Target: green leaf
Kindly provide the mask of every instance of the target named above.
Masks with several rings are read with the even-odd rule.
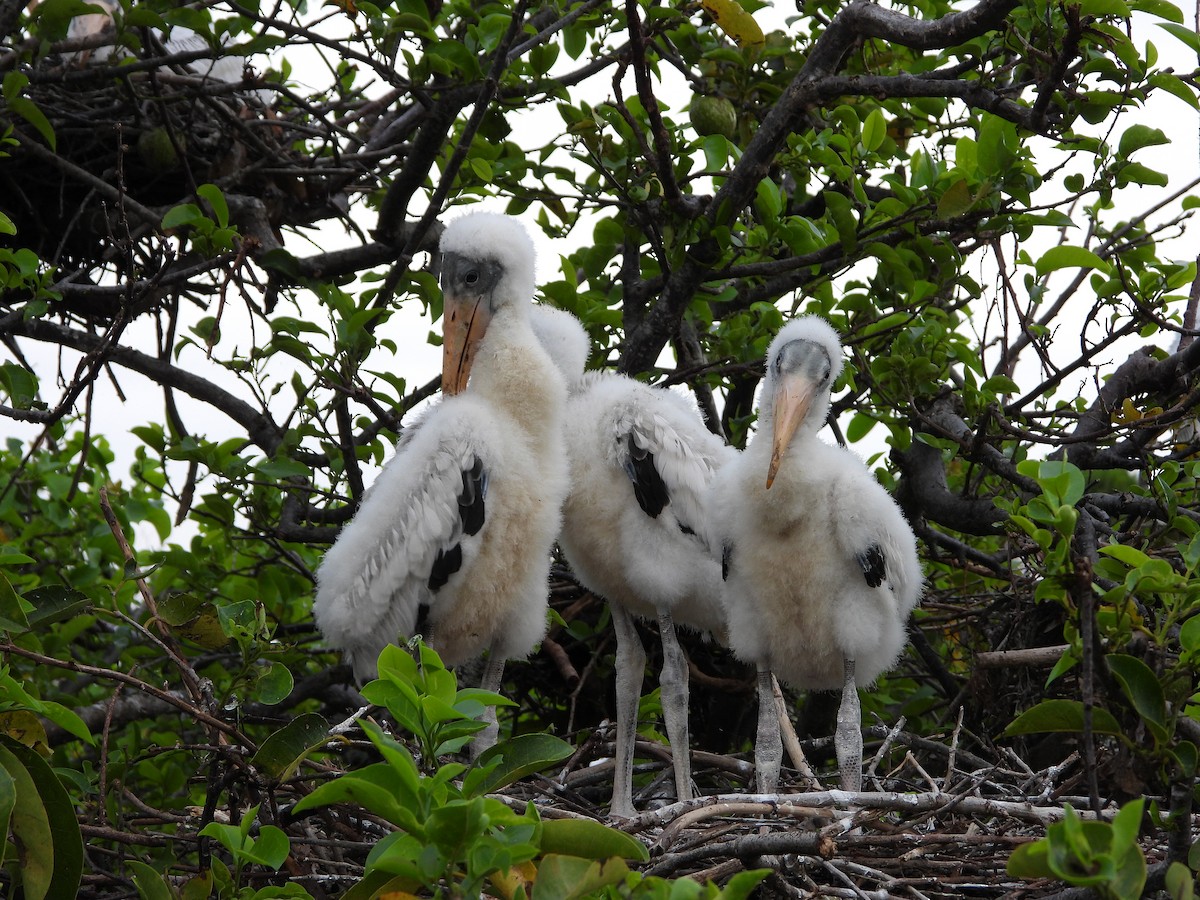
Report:
[[[1200,748],[1190,741],[1182,740],[1173,745],[1171,752],[1180,770],[1185,777],[1190,779],[1195,777],[1197,770],[1200,766]]]
[[[163,217],[161,227],[167,231],[181,227],[193,225],[197,222],[207,218],[197,205],[189,203],[176,206],[166,212]]]
[[[969,210],[974,203],[968,183],[963,179],[958,179],[939,198],[937,208],[937,216],[942,219],[948,219],[961,215]]]
[[[846,439],[848,443],[856,443],[864,438],[875,426],[879,422],[873,417],[865,415],[856,412],[847,427],[846,432]]]
[[[887,124],[882,110],[875,108],[868,114],[862,126],[861,141],[865,149],[869,152],[876,152],[882,144],[887,132]]]
[[[13,632],[26,632],[29,628],[27,614],[21,599],[16,593],[7,578],[0,576],[0,631]],[[19,564],[17,557],[23,555],[15,554],[6,558],[0,562],[13,562]],[[22,558],[29,562],[34,562],[29,557]]]
[[[1165,886],[1170,900],[1194,900],[1195,877],[1191,871],[1183,864],[1179,862],[1172,862],[1165,874]]]
[[[58,725],[66,731],[90,744],[95,744],[95,739],[81,717],[73,710],[53,701],[40,701],[38,712]]]
[[[1138,150],[1150,146],[1169,144],[1170,140],[1160,129],[1141,124],[1134,124],[1121,135],[1118,152],[1122,156],[1127,157]]]
[[[292,253],[281,247],[272,249],[257,257],[257,262],[265,268],[281,273],[291,279],[299,278],[300,272],[298,260]]]
[[[141,900],[173,900],[172,892],[164,880],[164,876],[148,864],[135,860],[127,860],[126,864],[132,874],[132,879]]]
[[[1197,98],[1196,92],[1189,83],[1170,72],[1157,72],[1149,77],[1148,82],[1153,88],[1164,90],[1186,103],[1193,109],[1200,108],[1200,102]],[[1167,4],[1173,8],[1173,4]]]
[[[766,221],[772,221],[779,218],[783,210],[783,200],[778,187],[769,179],[762,179],[756,189],[756,209],[760,217]]]
[[[847,252],[852,251],[857,245],[857,223],[850,198],[837,191],[828,190],[821,193],[826,205],[826,215],[838,233],[840,241]]]
[[[266,866],[277,871],[283,864],[290,852],[290,842],[286,834],[276,826],[270,825],[265,825],[260,828],[259,833],[242,852],[246,860]]]
[[[1180,642],[1183,649],[1189,654],[1195,655],[1200,652],[1200,615],[1195,615],[1185,621],[1180,630]]]
[[[196,190],[197,196],[207,201],[213,210],[219,227],[224,228],[229,226],[229,214],[227,202],[223,193],[216,185],[207,183],[199,186]]]
[[[648,861],[650,853],[642,843],[630,835],[590,819],[554,819],[544,821],[541,848],[545,854],[563,854],[587,859],[600,860],[617,857],[643,862]]]
[[[772,869],[753,869],[739,872],[729,879],[720,893],[717,900],[747,900],[756,887],[772,873]]]
[[[48,815],[42,803],[33,779],[21,761],[9,748],[9,743],[6,739],[0,747],[0,767],[4,768],[15,787],[15,800],[10,822],[12,838],[15,846],[24,896],[32,900],[44,900],[49,894],[54,872],[54,845]]]
[[[1195,53],[1200,55],[1200,36],[1191,28],[1183,25],[1170,22],[1159,22],[1158,25],[1181,41]]]
[[[317,750],[322,749],[329,740],[329,726],[327,721],[318,713],[304,713],[270,735],[262,742],[252,759],[254,765],[270,774],[279,781],[285,781],[293,775],[303,760]]]
[[[1160,18],[1167,19],[1172,22],[1183,23],[1183,14],[1181,9],[1174,3],[1169,0],[1133,0],[1130,5],[1132,9]]]
[[[0,736],[0,764],[13,776],[17,786],[17,798],[11,825],[15,837],[19,827],[24,831],[21,843],[24,849],[22,864],[26,900],[76,896],[81,880],[83,868],[83,840],[73,805],[62,783],[42,758],[34,751],[6,737]],[[35,858],[40,864],[50,866],[49,878],[43,882],[39,876],[37,884],[46,886],[43,894],[31,892],[26,869],[30,860]],[[26,773],[27,781],[15,773],[15,767]],[[34,786],[34,794],[30,795],[27,788],[31,782]],[[47,874],[38,866],[38,876]]]
[[[981,392],[985,393],[1004,394],[1014,394],[1020,391],[1020,387],[1014,380],[1007,376],[1003,375],[995,375],[988,378],[980,387]]]
[[[1081,701],[1063,699],[1044,700],[1018,716],[1005,730],[1004,736],[1012,736],[1024,734],[1065,732],[1078,733],[1083,731],[1084,707]],[[1092,728],[1094,733],[1116,735],[1123,733],[1117,721],[1108,711],[1095,706],[1092,710]]]
[[[547,733],[532,733],[517,736],[499,743],[483,752],[475,762],[475,767],[484,767],[495,761],[497,765],[489,770],[483,778],[470,782],[470,788],[466,787],[469,781],[464,781],[464,792],[473,795],[480,795],[498,790],[529,774],[540,771],[570,756],[575,748],[569,743]]]
[[[765,35],[753,16],[745,10],[737,0],[701,0],[704,9],[719,28],[741,47],[761,45],[765,43]]]
[[[56,623],[65,621],[85,612],[91,608],[91,600],[83,593],[75,589],[56,585],[50,585],[29,590],[23,594],[23,599],[33,605],[34,609],[27,613],[27,620],[30,628],[43,628]]]
[[[1134,708],[1155,734],[1160,741],[1167,738],[1166,703],[1161,683],[1152,670],[1140,659],[1124,654],[1110,653],[1105,658],[1107,665],[1120,684]]]
[[[494,177],[492,166],[487,160],[477,157],[471,157],[468,161],[468,165],[474,174],[478,179],[486,184],[491,183]]]
[[[16,805],[17,793],[17,786],[16,781],[6,768],[0,765],[0,867],[3,866],[8,845],[7,837],[9,833],[11,818]]]
[[[1125,852],[1124,848],[1136,844],[1140,830],[1142,814],[1145,806],[1145,798],[1138,798],[1123,805],[1111,823],[1112,833],[1112,849],[1116,852]]]
[[[0,234],[15,235],[17,232],[16,226],[9,217],[2,212],[0,212]]]
[[[1048,864],[1049,842],[1045,838],[1018,845],[1011,854],[1006,867],[1007,873],[1012,876],[1027,879],[1038,879],[1055,877]]]
[[[294,679],[288,667],[280,662],[274,662],[259,676],[257,684],[257,697],[260,702],[267,705],[274,705],[282,701],[291,693],[294,683]]]
[[[1067,245],[1061,245],[1049,249],[1040,257],[1036,264],[1036,271],[1039,276],[1043,276],[1053,271],[1065,268],[1093,268],[1105,273],[1111,273],[1111,266],[1093,252],[1084,248]]]
[[[1131,184],[1139,185],[1166,186],[1169,182],[1169,177],[1164,173],[1135,162],[1129,162],[1117,169],[1116,186],[1123,187]]]
[[[9,109],[29,122],[39,133],[51,149],[56,151],[56,136],[53,128],[46,116],[37,105],[27,98],[18,96],[11,98],[8,102]]]
[[[615,858],[604,863],[568,856],[547,854],[538,867],[538,875],[533,887],[532,900],[575,900],[609,885],[614,885],[624,880],[629,870],[623,859]]]
[[[1112,17],[1129,18],[1131,14],[1128,5],[1122,0],[1080,0],[1080,11],[1083,15],[1099,17],[1112,16]]]
[[[1149,556],[1136,548],[1128,545],[1113,543],[1098,548],[1100,553],[1115,558],[1132,569],[1136,569],[1150,562]]]

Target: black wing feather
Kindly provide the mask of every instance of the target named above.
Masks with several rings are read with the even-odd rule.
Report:
[[[878,587],[883,581],[885,577],[885,558],[882,546],[875,544],[855,556],[856,560],[862,571],[868,585],[872,587]]]
[[[670,499],[667,487],[656,467],[653,453],[638,445],[631,434],[626,437],[628,458],[624,468],[633,485],[635,496],[639,505],[646,514],[655,519],[669,503]]]
[[[460,514],[463,532],[468,535],[475,535],[482,527],[485,520],[485,502],[488,485],[488,472],[484,469],[482,461],[476,456],[471,469],[463,471],[463,490],[459,497]]]
[[[463,535],[473,535],[479,532],[483,525],[486,517],[485,503],[488,485],[488,474],[480,458],[474,457],[470,468],[462,471],[463,486],[458,498],[459,512]],[[439,550],[432,566],[428,580],[429,589],[435,592],[447,583],[450,578],[461,569],[463,556],[461,543],[457,543],[449,548]]]
[[[461,543],[456,543],[447,550],[439,550],[432,566],[428,581],[428,586],[430,590],[435,592],[447,583],[450,577],[461,569],[462,562],[462,550]]]

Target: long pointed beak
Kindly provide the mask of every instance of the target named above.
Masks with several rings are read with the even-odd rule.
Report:
[[[811,379],[799,374],[790,374],[779,377],[773,400],[774,417],[772,451],[765,487],[770,490],[783,457],[799,425],[806,418],[814,396],[817,384]]]
[[[478,347],[491,321],[491,314],[483,296],[460,296],[448,294],[444,298],[442,392],[447,395],[455,395],[462,392],[466,387]]]

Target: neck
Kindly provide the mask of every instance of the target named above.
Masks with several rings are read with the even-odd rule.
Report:
[[[536,337],[527,318],[509,307],[498,312],[477,355],[472,374],[471,388],[492,406],[509,414],[524,431],[536,435],[557,429],[567,393],[561,374]]]

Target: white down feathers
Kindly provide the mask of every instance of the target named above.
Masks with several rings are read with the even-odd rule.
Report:
[[[318,572],[314,612],[316,623],[330,645],[341,649],[357,675],[372,673],[379,652],[391,641],[414,632],[419,606],[434,603],[427,581],[437,554],[461,543],[464,569],[468,569],[488,529],[488,522],[473,536],[463,536],[458,497],[463,488],[463,473],[487,445],[486,423],[482,434],[472,399],[466,395],[442,403],[418,425],[406,429],[394,455],[365,495],[359,510],[327,553]]]
[[[774,340],[768,353],[757,431],[744,452],[718,474],[713,487],[711,523],[714,544],[728,548],[730,566],[724,594],[730,645],[742,660],[767,665],[782,679],[800,688],[839,689],[843,686],[843,657],[854,659],[859,684],[868,685],[895,663],[907,640],[905,624],[921,593],[923,581],[914,534],[894,500],[852,451],[822,442],[816,435],[827,417],[830,387],[840,371],[842,351],[835,331],[821,319],[805,317],[789,323]],[[783,345],[802,339],[825,347],[833,369],[823,392],[813,400],[808,417],[797,429],[770,490],[764,484],[772,449],[774,363]],[[878,545],[886,563],[880,586],[869,586],[857,556]]]
[[[591,371],[583,377],[567,402],[567,450],[572,472],[573,486],[564,509],[564,524],[559,543],[573,570],[587,587],[638,615],[653,619],[661,612],[669,612],[677,623],[723,637],[724,625],[720,604],[720,569],[703,541],[706,493],[715,471],[737,453],[705,428],[695,405],[674,392],[650,387],[625,376]],[[668,499],[658,516],[652,518],[638,503],[627,470],[630,464],[630,438],[639,452],[653,454],[653,464]]]
[[[507,660],[527,655],[545,633],[550,553],[561,522],[561,506],[569,485],[563,430],[567,386],[530,326],[533,285],[533,247],[526,232],[507,217],[481,213],[463,217],[448,226],[441,249],[501,263],[504,274],[492,292],[493,315],[474,361],[466,391],[444,399],[409,428],[353,518],[327,553],[318,573],[313,615],[329,646],[342,650],[360,680],[374,676],[378,653],[388,643],[412,635],[422,606],[427,606],[427,638],[448,665],[456,665],[487,650]],[[473,534],[465,534],[459,500],[464,491],[464,475],[478,459],[486,482],[481,527]],[[428,583],[435,559],[459,547],[462,561],[435,590]]]

